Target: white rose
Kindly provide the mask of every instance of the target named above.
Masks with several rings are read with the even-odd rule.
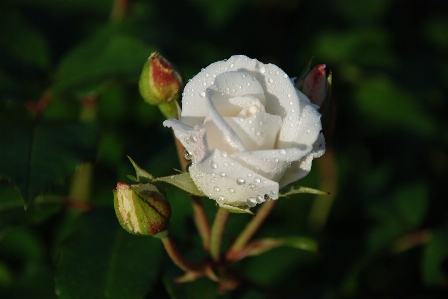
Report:
[[[182,111],[180,121],[173,119],[165,120],[164,125],[173,129],[176,136],[187,150],[192,162],[189,171],[192,179],[201,191],[223,207],[234,207],[245,209],[271,199],[278,199],[279,189],[306,176],[310,171],[312,159],[319,157],[325,152],[325,141],[321,131],[320,114],[306,96],[295,88],[292,80],[278,67],[272,64],[264,64],[254,59],[240,55],[211,64],[189,81],[184,90],[182,98]]]

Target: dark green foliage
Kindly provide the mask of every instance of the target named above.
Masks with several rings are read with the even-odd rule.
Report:
[[[448,4],[444,1],[365,0],[357,1],[232,0],[226,1],[189,0],[123,1],[101,0],[5,0],[0,6],[0,298],[127,298],[446,298],[448,279],[448,58]],[[135,173],[126,155],[155,177],[172,175],[179,167],[170,129],[162,127],[163,118],[156,107],[148,106],[138,94],[138,78],[146,59],[155,49],[176,64],[187,80],[211,63],[238,53],[277,65],[292,77],[298,76],[312,55],[314,64],[325,63],[333,75],[334,123],[326,137],[328,153],[314,163],[312,173],[297,184],[331,192],[329,199],[301,193],[280,200],[255,238],[284,238],[299,236],[318,242],[318,254],[282,246],[235,263],[234,270],[249,279],[233,292],[218,296],[215,283],[204,278],[189,284],[176,284],[172,280],[182,274],[164,254],[159,240],[127,234],[119,225],[114,215],[112,190],[118,181],[132,183],[126,176]],[[191,217],[190,196],[168,185],[167,196],[172,207],[170,230],[180,250],[189,260],[198,261],[205,256]],[[228,247],[252,216],[247,214],[231,214],[222,244]],[[128,2],[124,18],[111,17],[114,2]],[[204,199],[207,216],[211,222],[217,209],[213,201]]]

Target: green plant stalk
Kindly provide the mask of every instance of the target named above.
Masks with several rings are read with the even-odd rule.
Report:
[[[219,208],[216,214],[214,222],[212,226],[210,242],[210,254],[214,261],[220,261],[220,251],[222,242],[222,238],[225,227],[229,216],[229,212],[223,208]]]
[[[161,240],[166,251],[169,256],[176,266],[177,266],[182,270],[186,272],[197,272],[200,270],[197,266],[192,264],[183,258],[183,257],[179,252],[170,236],[169,235],[167,236],[161,239]]]
[[[271,200],[266,202],[261,206],[252,220],[248,223],[244,229],[237,238],[230,248],[227,253],[227,257],[232,256],[232,252],[239,251],[245,247],[245,246],[257,231],[271,211],[275,205],[276,201],[275,200]]]

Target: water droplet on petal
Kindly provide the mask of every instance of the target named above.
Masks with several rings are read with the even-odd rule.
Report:
[[[219,168],[218,167],[217,163],[212,163],[211,166],[211,168],[215,169]]]
[[[228,156],[227,152],[223,152],[225,151],[221,152],[221,156],[225,158]]]
[[[188,160],[191,160],[193,156],[193,155],[190,151],[186,150],[184,152],[184,158]]]
[[[267,194],[265,194],[264,197],[265,200],[269,200],[270,198],[271,197]]]
[[[190,140],[192,143],[196,143],[198,139],[196,136],[197,135],[192,135],[190,136]]]
[[[225,199],[225,197],[224,196],[219,196],[218,198],[220,201],[224,201]]]
[[[259,68],[260,73],[263,73],[261,74],[265,73],[266,69],[265,71],[265,66],[264,68],[263,66]]]
[[[247,205],[250,207],[252,207],[256,205],[257,203],[255,198],[249,198],[247,201]]]
[[[237,184],[240,185],[244,184],[245,182],[246,181],[242,178],[237,178],[236,181]]]
[[[229,191],[230,193],[234,193],[236,191],[232,188],[230,188]]]
[[[206,96],[205,92],[201,92],[200,95],[201,97],[205,97]]]
[[[214,187],[214,191],[219,192],[220,190],[220,188],[218,187]]]
[[[289,105],[293,105],[293,104],[292,100],[290,103],[289,101]]]
[[[291,97],[291,94],[288,94],[287,97]]]
[[[264,202],[264,198],[260,195],[259,194],[256,198],[257,203],[261,203]]]
[[[278,152],[282,155],[285,155],[286,154],[286,150],[282,149]]]
[[[257,186],[255,184],[249,184],[249,188],[253,189]]]
[[[275,81],[271,78],[270,77],[268,81],[270,82],[268,83],[273,83]]]
[[[252,174],[250,173],[247,174],[248,177],[252,177]]]
[[[234,64],[231,64],[229,65],[231,69],[232,68],[234,67]]]
[[[226,175],[223,171],[220,175],[221,177],[225,177]]]
[[[254,179],[255,184],[256,183],[260,183],[261,181],[261,179],[257,177],[257,178]]]

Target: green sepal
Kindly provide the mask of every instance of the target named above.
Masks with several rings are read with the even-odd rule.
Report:
[[[334,113],[335,105],[334,101],[331,101],[332,91],[332,72],[330,71],[328,76],[327,79],[327,90],[325,98],[321,107],[319,110],[322,115],[321,122],[322,120],[322,132],[325,134],[330,127],[333,119]]]
[[[133,175],[128,175],[128,179],[129,178],[133,181],[139,183],[147,183],[151,182],[154,178],[154,176],[147,172],[136,164],[131,157],[127,156],[130,161],[132,164],[136,172],[136,177],[132,176]]]
[[[168,183],[189,193],[196,196],[203,197],[206,195],[201,191],[198,188],[191,178],[189,173],[185,172],[180,174],[163,177],[157,178],[154,179],[153,182],[161,182]]]
[[[165,103],[162,103],[158,105],[159,109],[164,116],[168,119],[172,118],[177,119],[179,119],[180,111],[180,107],[177,101],[175,100],[173,100],[173,101]]]
[[[226,204],[220,204],[219,206],[224,209],[228,211],[228,212],[235,213],[245,213],[249,214],[254,215],[254,213],[250,211],[249,207],[247,206],[246,208],[240,207],[236,207]]]
[[[303,88],[303,82],[305,77],[309,71],[314,57],[313,55],[305,67],[302,72],[299,76],[296,82],[296,87],[301,91]]]
[[[296,186],[292,185],[292,186],[283,191],[279,193],[279,197],[287,197],[291,195],[306,193],[310,194],[321,195],[326,195],[331,194],[328,192],[319,190],[307,187],[300,186]]]

